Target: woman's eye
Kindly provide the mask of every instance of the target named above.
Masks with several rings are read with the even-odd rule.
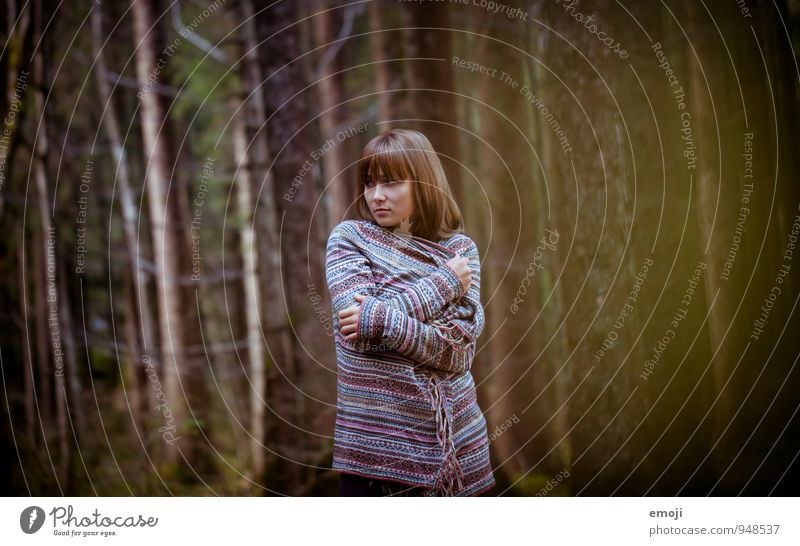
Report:
[[[385,176],[381,176],[378,180],[370,178],[365,179],[363,183],[365,188],[373,188],[378,182],[382,185],[393,185],[399,182],[399,180],[392,180]]]

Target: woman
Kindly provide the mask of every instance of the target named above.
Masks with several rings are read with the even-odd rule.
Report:
[[[327,243],[326,274],[333,308],[338,374],[337,414],[334,441],[333,468],[341,472],[340,495],[477,495],[487,491],[495,484],[490,463],[486,421],[477,403],[475,385],[470,370],[478,337],[484,328],[484,314],[480,299],[480,263],[476,244],[463,233],[462,216],[451,194],[441,163],[427,138],[417,131],[392,129],[372,139],[364,148],[359,165],[359,178],[363,193],[356,206],[359,220],[346,220],[335,227]]]

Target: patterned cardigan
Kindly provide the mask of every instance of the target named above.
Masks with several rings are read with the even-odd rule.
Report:
[[[335,348],[338,366],[337,411],[334,439],[333,469],[362,476],[393,480],[422,488],[425,495],[477,495],[495,484],[490,463],[486,421],[477,403],[475,385],[470,370],[477,340],[484,327],[484,314],[480,299],[480,262],[476,244],[461,233],[435,243],[422,238],[398,234],[371,221],[346,220],[335,227],[327,243],[326,274],[333,310]],[[358,293],[367,296],[362,305],[356,341],[345,341],[339,330],[338,312],[357,304],[353,297]],[[473,280],[466,294],[456,273],[445,262],[459,254],[468,258]]]

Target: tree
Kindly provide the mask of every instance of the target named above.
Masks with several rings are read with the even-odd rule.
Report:
[[[447,64],[452,59],[451,44],[452,36],[448,28],[452,6],[444,1],[414,5],[412,17],[413,29],[411,39],[416,48],[415,55],[425,60],[415,61],[412,81],[413,95],[416,101],[409,117],[418,119],[418,125],[429,139],[439,154],[454,196],[457,202],[462,203],[464,199],[462,184],[461,168],[457,161],[460,156],[459,145],[457,102],[452,95],[455,89],[453,71],[441,67],[442,63],[431,59],[444,58]]]
[[[123,224],[125,265],[125,283],[128,288],[125,308],[126,320],[126,336],[131,358],[125,370],[129,385],[128,391],[133,401],[134,422],[145,429],[146,424],[147,408],[152,405],[147,401],[158,403],[146,394],[142,355],[157,348],[157,344],[152,323],[153,316],[147,284],[151,274],[145,269],[145,257],[141,251],[136,229],[138,210],[135,204],[128,164],[128,158],[122,142],[117,114],[108,83],[110,76],[105,61],[103,33],[103,6],[98,4],[92,7],[91,22],[92,40],[95,62],[95,78],[100,101],[104,108],[101,118],[111,148],[117,177],[119,201]]]
[[[148,166],[146,170],[146,189],[148,197],[158,300],[159,325],[161,330],[160,369],[166,403],[160,406],[165,423],[164,439],[168,461],[173,464],[195,466],[199,447],[194,445],[193,430],[187,429],[190,386],[197,381],[190,376],[198,372],[190,369],[187,353],[187,330],[195,325],[185,321],[187,309],[179,281],[186,252],[179,235],[182,212],[179,207],[180,200],[174,195],[170,198],[172,152],[166,131],[167,117],[160,95],[144,88],[140,92],[140,114],[144,147],[144,156]],[[159,28],[155,18],[156,2],[152,0],[137,0],[132,4],[137,78],[143,83],[160,72],[156,65],[158,57],[156,36]],[[189,317],[194,307],[190,302]]]
[[[320,104],[319,121],[322,140],[335,139],[343,117],[341,113],[344,108],[342,101],[341,75],[336,74],[339,65],[336,60],[336,53],[341,45],[332,43],[336,35],[334,24],[333,9],[328,7],[327,2],[317,1],[315,5],[316,13],[312,20],[313,27],[314,47],[322,48],[319,62],[315,75],[315,91]],[[343,219],[348,205],[348,194],[344,174],[346,164],[341,146],[335,146],[322,156],[322,169],[326,189],[325,193],[328,228],[331,229]]]

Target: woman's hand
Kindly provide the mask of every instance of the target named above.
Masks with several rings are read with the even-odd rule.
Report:
[[[340,331],[346,341],[351,341],[357,339],[357,332],[361,311],[361,303],[367,298],[365,296],[358,294],[353,297],[358,303],[358,305],[347,308],[338,313]]]
[[[463,288],[462,294],[467,292],[470,286],[472,278],[472,274],[468,264],[469,264],[468,258],[458,256],[450,260],[446,264],[449,266],[455,271],[461,281]]]

